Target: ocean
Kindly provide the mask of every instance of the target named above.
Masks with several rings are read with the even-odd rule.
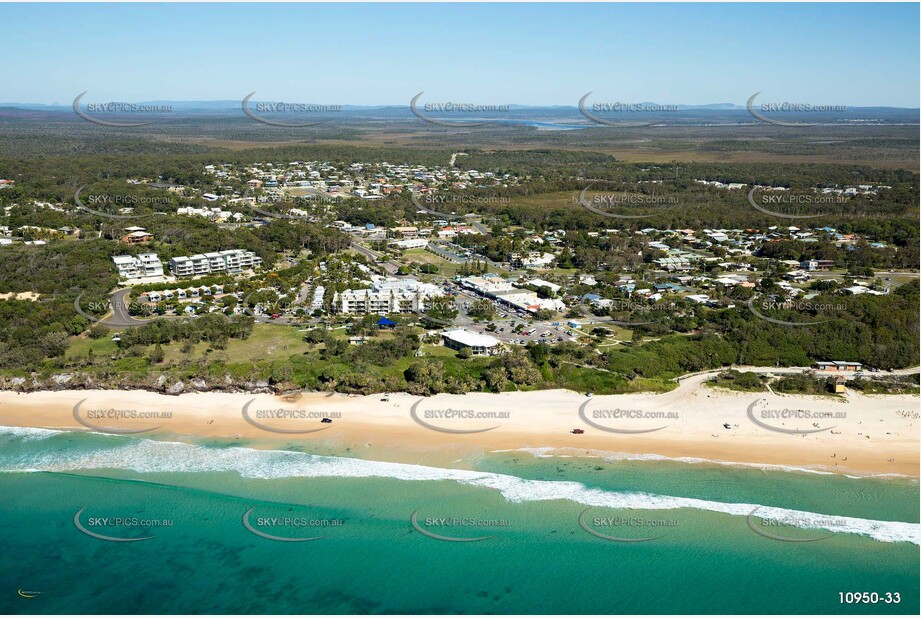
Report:
[[[610,455],[547,457],[543,451],[480,453],[451,468],[358,459],[350,453],[311,453],[306,445],[291,444],[283,450],[258,449],[238,442],[188,442],[38,429],[0,428],[0,526],[5,534],[0,561],[0,614],[102,613],[537,614],[664,613],[919,614],[919,484],[905,477],[852,477],[801,470]]]

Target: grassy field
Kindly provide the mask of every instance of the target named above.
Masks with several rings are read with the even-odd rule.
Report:
[[[255,324],[251,336],[244,340],[233,339],[229,341],[225,350],[213,350],[209,355],[212,359],[229,361],[236,363],[242,362],[255,363],[269,361],[283,360],[294,354],[301,354],[311,349],[311,345],[303,340],[303,333],[298,331],[298,327],[270,324]],[[163,346],[165,363],[169,364],[198,359],[205,356],[210,344],[202,342],[192,346],[192,351],[182,352],[182,344],[176,343]]]
[[[452,262],[441,257],[422,248],[417,249],[410,249],[404,252],[402,258],[406,263],[429,264],[435,265],[439,269],[437,274],[449,278],[455,277],[461,270],[463,264]]]
[[[544,193],[525,196],[514,196],[513,203],[518,206],[531,207],[539,209],[543,209],[549,207],[555,207],[559,208],[572,207],[577,205],[573,200],[578,198],[578,191],[560,192]]]
[[[585,324],[580,331],[585,335],[591,334],[596,328],[607,332],[607,333],[597,347],[617,345],[621,342],[628,341],[632,341],[633,335],[633,330],[624,327],[612,324]]]
[[[117,343],[108,336],[100,339],[92,339],[86,336],[76,336],[71,338],[65,356],[68,359],[87,355],[91,349],[94,356],[110,356],[118,350]]]

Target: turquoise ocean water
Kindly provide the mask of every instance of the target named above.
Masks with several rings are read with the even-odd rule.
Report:
[[[450,469],[215,443],[183,443],[134,437],[0,428],[0,528],[3,532],[0,574],[0,613],[447,613],[669,613],[917,614],[919,610],[919,485],[908,478],[859,478],[799,471],[653,460],[541,457],[511,451],[476,457],[469,469]],[[879,594],[876,604],[841,604],[839,592]]]

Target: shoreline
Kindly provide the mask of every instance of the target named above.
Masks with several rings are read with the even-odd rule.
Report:
[[[363,396],[307,391],[296,396],[238,393],[197,393],[168,396],[147,391],[62,390],[21,393],[0,390],[0,425],[90,431],[88,424],[138,437],[246,440],[258,449],[299,446],[376,460],[453,467],[488,452],[518,452],[544,455],[670,460],[704,464],[799,469],[854,476],[919,476],[919,397],[912,395],[868,396],[852,392],[840,400],[821,397],[738,393],[705,387],[706,375],[686,377],[675,390],[662,394],[634,394],[587,397],[571,391],[559,390],[416,397],[405,393]],[[828,415],[828,420],[761,417],[762,407],[770,414],[796,411]],[[114,412],[171,413],[169,418],[114,418]],[[319,422],[324,415],[334,422]]]

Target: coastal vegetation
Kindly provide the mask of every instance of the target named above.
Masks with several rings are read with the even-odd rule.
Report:
[[[809,223],[876,240],[841,244],[828,235],[809,239],[780,238],[764,244],[747,262],[765,272],[754,288],[708,289],[715,306],[704,306],[677,295],[652,308],[609,315],[629,326],[598,325],[564,342],[510,346],[493,358],[447,353],[424,333],[457,316],[453,307],[436,307],[428,316],[390,315],[399,326],[391,333],[378,333],[373,320],[328,315],[333,293],[358,285],[361,278],[326,261],[333,255],[367,267],[374,261],[353,251],[353,237],[327,224],[336,219],[387,228],[414,220],[419,208],[407,192],[396,192],[377,201],[341,200],[325,203],[314,221],[268,220],[259,225],[225,224],[174,214],[178,206],[206,206],[200,194],[214,187],[214,178],[203,171],[206,165],[246,166],[254,161],[324,160],[336,170],[372,160],[444,166],[455,150],[424,135],[420,145],[283,144],[229,149],[168,142],[143,151],[140,137],[90,141],[75,154],[54,151],[40,156],[15,139],[0,154],[0,170],[16,184],[0,192],[0,223],[28,239],[49,236],[48,245],[17,244],[0,248],[0,293],[37,295],[0,300],[0,376],[83,374],[96,381],[131,379],[143,385],[198,379],[209,388],[241,388],[258,383],[272,389],[311,388],[363,393],[402,390],[416,393],[520,390],[558,387],[603,393],[672,389],[678,375],[733,365],[808,366],[819,360],[844,358],[887,370],[918,365],[918,280],[883,282],[879,271],[919,269],[918,176],[906,170],[831,163],[741,162],[626,162],[602,150],[564,148],[567,137],[552,137],[550,146],[539,149],[496,149],[472,146],[455,162],[458,170],[489,170],[505,182],[442,191],[445,198],[464,196],[459,213],[474,212],[489,224],[454,239],[456,246],[479,256],[461,264],[418,248],[402,254],[378,240],[367,244],[400,263],[397,272],[436,281],[485,272],[509,273],[494,265],[527,248],[532,238],[550,232],[566,240],[548,277],[595,276],[608,300],[628,300],[616,282],[627,275],[643,279],[663,252],[648,248],[642,229],[777,228],[777,218],[751,208],[745,193],[704,186],[699,179],[802,190],[846,185],[856,178],[886,190],[856,195],[843,207]],[[118,333],[119,341],[110,341],[113,332],[93,323],[108,311],[108,297],[118,284],[110,258],[155,251],[162,260],[231,247],[255,252],[263,260],[265,275],[251,282],[220,274],[195,283],[225,286],[239,296],[222,298],[222,312],[189,319],[177,315]],[[830,308],[820,316],[779,309],[772,317],[794,322],[803,317],[815,323],[791,326],[760,319],[745,306],[755,296],[777,295],[786,272],[783,261],[821,260],[851,277],[868,277],[888,294],[844,296],[845,280],[821,279],[809,284],[814,302]],[[326,292],[307,333],[290,326],[256,324],[251,315],[233,313],[246,294],[272,308],[323,266]],[[577,204],[580,190],[599,190],[678,199],[680,206],[641,220],[605,218]],[[116,220],[77,208],[73,193],[83,185],[85,194],[145,197],[131,213],[144,219]],[[755,375],[726,373],[714,383],[738,390],[759,390]],[[140,222],[154,240],[128,247],[119,242],[126,226]],[[493,305],[473,303],[468,317],[495,333]],[[133,312],[140,316],[181,313],[181,304],[174,300]],[[710,247],[716,259],[701,266],[702,274],[720,277],[719,260],[730,259],[725,247]],[[223,180],[226,195],[246,191],[244,177]],[[263,343],[264,328],[286,333],[281,347]],[[577,319],[588,312],[572,296],[566,317]],[[222,207],[251,216],[248,207],[228,202]],[[570,295],[593,292],[592,286],[575,283]],[[540,298],[557,297],[549,287],[536,287]],[[349,346],[349,335],[368,338],[363,346]],[[146,292],[166,289],[176,284],[145,285]],[[534,317],[554,320],[546,309]],[[650,289],[654,276],[637,284]]]

